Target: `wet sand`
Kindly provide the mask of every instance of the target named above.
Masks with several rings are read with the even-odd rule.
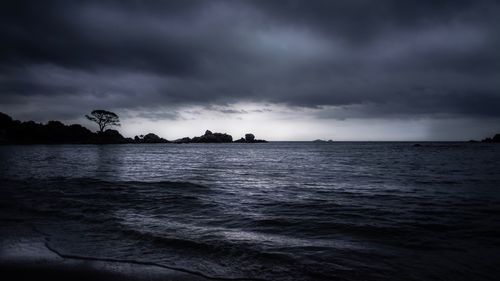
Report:
[[[75,280],[79,281],[90,280],[167,280],[209,280],[203,278],[184,273],[171,270],[154,268],[147,266],[106,264],[103,262],[95,262],[91,264],[70,262],[38,262],[34,263],[29,261],[2,261],[0,264],[0,270],[3,280]]]
[[[44,237],[33,236],[29,237],[11,237],[3,237],[0,244],[0,272],[3,280],[74,280],[78,281],[91,280],[161,280],[200,281],[209,279],[189,273],[153,265],[141,264],[141,262],[109,261],[85,257],[73,257],[69,258],[64,256],[50,248]]]

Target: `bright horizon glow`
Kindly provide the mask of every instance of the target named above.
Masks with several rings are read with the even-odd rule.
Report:
[[[497,121],[481,122],[482,126],[477,126],[479,120],[450,118],[446,119],[418,118],[395,119],[385,118],[351,118],[339,119],[318,117],[326,109],[294,108],[278,105],[250,103],[238,103],[230,105],[217,107],[188,106],[175,110],[166,108],[149,111],[146,117],[142,111],[115,112],[121,116],[121,127],[115,128],[126,137],[131,137],[153,133],[169,140],[174,140],[184,137],[191,137],[203,135],[205,130],[230,134],[234,140],[241,138],[247,133],[253,133],[257,138],[272,141],[311,141],[317,139],[340,141],[466,141],[472,139],[480,139],[494,134],[491,129]],[[74,120],[69,123],[79,123],[94,131],[97,127],[92,123],[82,118],[78,120]],[[469,134],[465,136],[461,130],[462,126],[469,126]]]

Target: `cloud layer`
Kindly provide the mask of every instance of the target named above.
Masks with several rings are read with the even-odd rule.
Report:
[[[142,117],[155,119],[175,119],[180,108],[188,106],[199,106],[229,114],[241,109],[232,109],[231,104],[244,103],[275,104],[292,108],[309,108],[318,109],[312,115],[319,119],[374,118],[500,118],[500,5],[498,1],[395,1],[321,1],[184,1],[13,1],[0,3],[0,31],[2,43],[0,47],[0,110],[33,118],[75,118],[96,107],[139,112]]]

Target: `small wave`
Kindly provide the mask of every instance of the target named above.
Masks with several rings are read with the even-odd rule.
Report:
[[[186,273],[197,276],[202,277],[206,279],[213,280],[219,280],[223,281],[225,280],[232,281],[230,280],[239,281],[267,281],[266,279],[252,278],[232,278],[214,277],[204,274],[200,272],[179,267],[169,266],[162,264],[154,262],[137,260],[131,259],[125,259],[111,258],[90,256],[78,255],[65,253],[51,246],[49,242],[45,242],[44,244],[46,248],[60,257],[66,259],[72,259],[94,261],[98,261],[118,263],[126,263],[138,265],[153,266],[159,267]]]

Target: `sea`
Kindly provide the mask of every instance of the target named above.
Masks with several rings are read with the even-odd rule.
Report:
[[[218,280],[500,280],[500,144],[446,142],[341,142],[325,143],[303,142],[271,142],[254,144],[152,144],[92,145],[52,145],[0,146],[0,227],[0,239],[6,241],[21,224],[47,237],[47,246],[65,256],[144,263],[171,268]]]

